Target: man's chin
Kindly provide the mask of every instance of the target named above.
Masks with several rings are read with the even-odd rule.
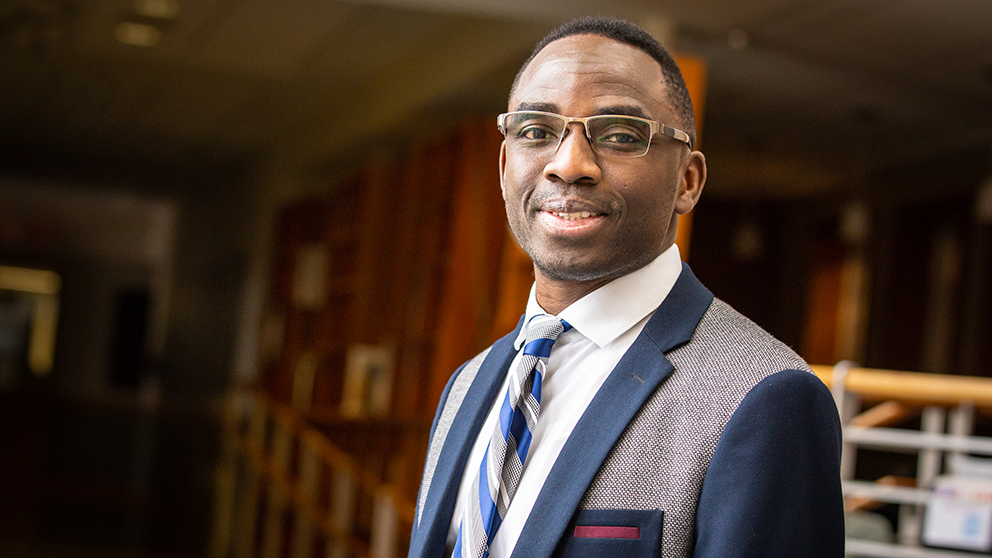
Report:
[[[594,262],[578,262],[574,261],[564,262],[559,261],[549,262],[539,262],[535,261],[535,267],[545,279],[564,282],[586,282],[602,280],[608,280],[620,276],[623,272],[610,265],[601,263],[598,265]]]
[[[592,282],[596,281],[607,282],[637,270],[651,262],[655,256],[633,257],[629,254],[624,257],[620,254],[614,254],[613,257],[605,256],[601,258],[581,257],[565,258],[556,253],[559,257],[536,258],[531,256],[537,270],[544,279],[563,282]]]

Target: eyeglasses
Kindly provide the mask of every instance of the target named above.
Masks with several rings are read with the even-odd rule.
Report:
[[[692,149],[692,142],[687,133],[651,120],[631,116],[613,115],[599,115],[581,118],[574,118],[552,113],[537,111],[516,111],[499,115],[497,121],[498,128],[504,135],[509,146],[528,150],[556,152],[568,131],[568,126],[573,122],[581,122],[593,151],[602,155],[626,157],[640,157],[646,155],[654,136],[660,134],[684,143]]]

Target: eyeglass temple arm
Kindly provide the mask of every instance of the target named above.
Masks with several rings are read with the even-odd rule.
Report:
[[[661,133],[666,136],[685,143],[692,149],[693,147],[692,141],[689,135],[686,132],[661,124]]]

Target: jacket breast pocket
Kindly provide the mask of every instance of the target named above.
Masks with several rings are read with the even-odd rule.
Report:
[[[580,509],[573,518],[558,544],[553,556],[559,558],[580,557],[584,558],[609,557],[637,558],[642,557],[659,557],[661,553],[661,541],[663,518],[663,510],[636,510],[622,509],[584,510]]]

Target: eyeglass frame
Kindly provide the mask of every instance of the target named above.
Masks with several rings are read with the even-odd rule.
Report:
[[[603,155],[630,158],[644,157],[649,151],[652,139],[659,134],[685,144],[692,150],[692,139],[686,132],[649,119],[633,116],[608,114],[583,117],[568,117],[560,114],[543,111],[513,111],[497,115],[497,126],[500,132],[506,137],[507,131],[505,124],[507,117],[517,114],[533,114],[551,117],[565,121],[564,130],[560,136],[553,152],[557,152],[568,133],[569,126],[574,122],[581,122],[586,137],[595,152]],[[644,153],[637,155],[622,155],[615,153],[601,153],[595,149],[595,144],[589,132],[588,121],[602,118],[625,118],[645,123],[649,126],[650,134]]]

